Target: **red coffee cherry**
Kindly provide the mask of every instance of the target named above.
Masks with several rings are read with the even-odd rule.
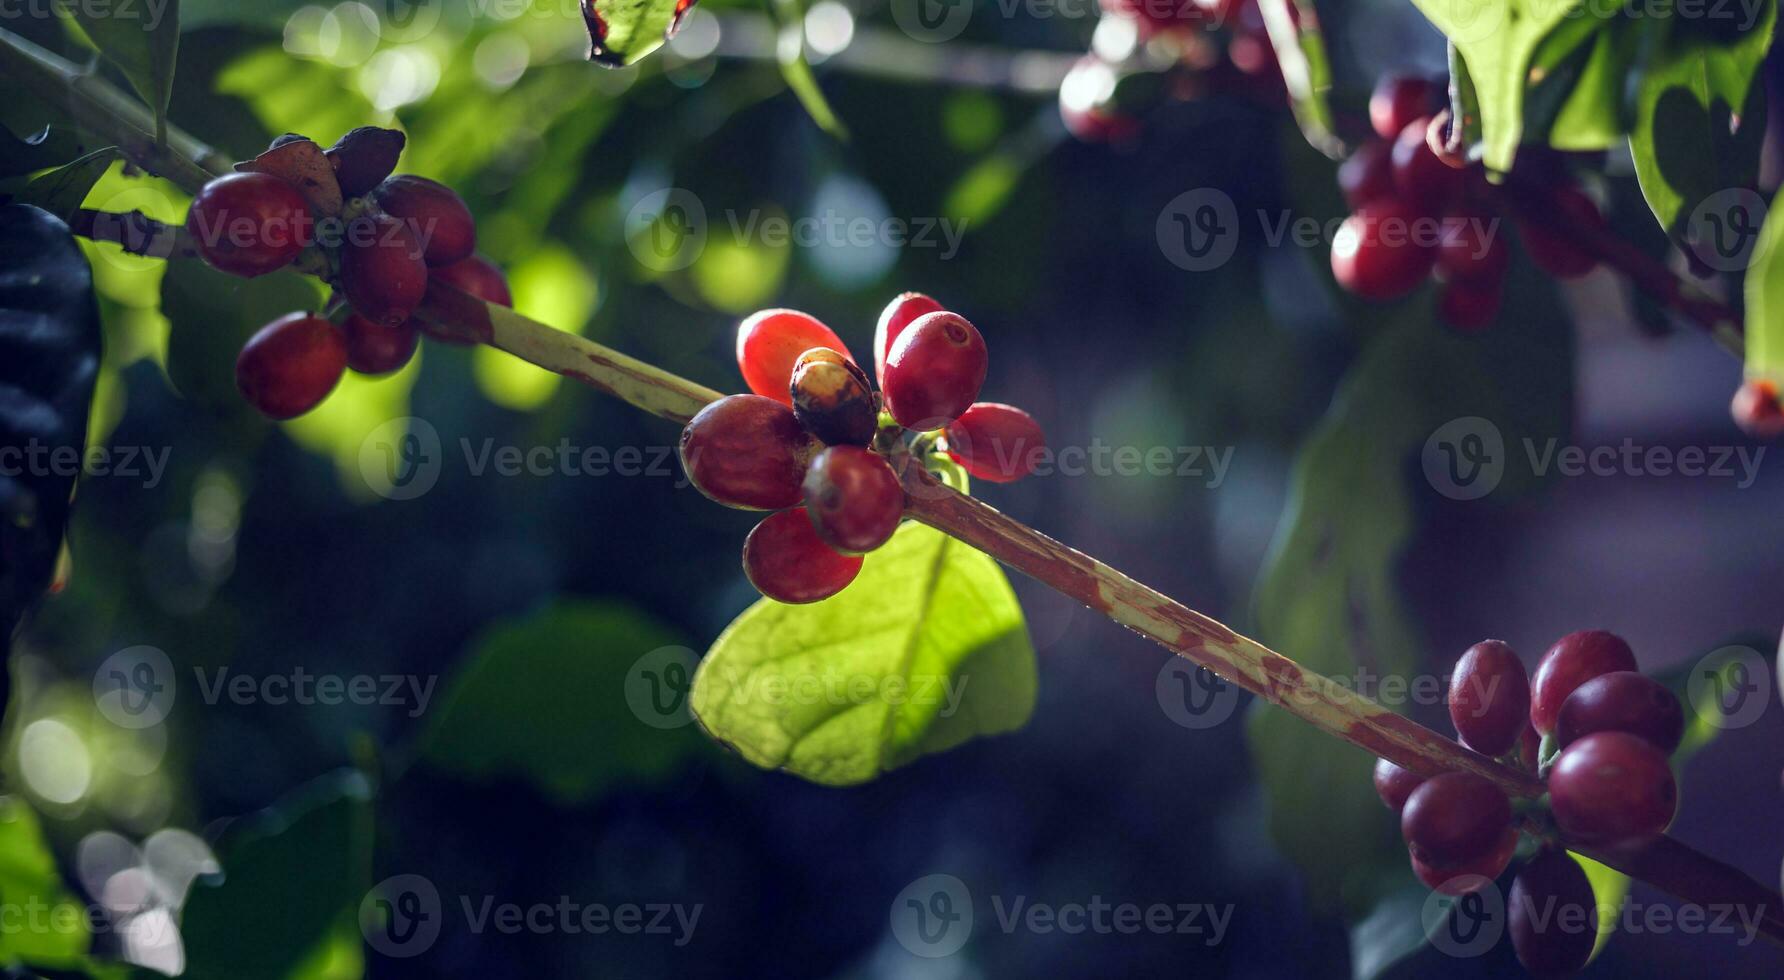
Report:
[[[886,357],[894,341],[914,321],[925,314],[943,311],[944,307],[934,299],[922,293],[908,292],[901,294],[889,303],[881,313],[876,329],[874,340],[874,350],[876,370],[875,377],[883,387],[884,381]]]
[[[1507,913],[1510,935],[1519,961],[1535,978],[1556,978],[1569,976],[1584,968],[1596,943],[1598,931],[1596,897],[1589,880],[1577,861],[1562,848],[1545,847],[1518,871],[1509,892]]]
[[[480,255],[473,255],[457,262],[431,268],[428,273],[431,279],[447,283],[487,302],[511,308],[513,304],[507,280],[501,269]]]
[[[1745,381],[1732,400],[1730,408],[1732,418],[1742,431],[1754,438],[1768,440],[1775,439],[1784,434],[1784,405],[1781,405],[1777,385],[1768,379],[1754,378]]]
[[[1497,320],[1503,304],[1503,286],[1501,280],[1475,279],[1457,279],[1442,284],[1439,293],[1439,313],[1447,324],[1462,332],[1473,332],[1485,329]]]
[[[1573,840],[1611,846],[1622,846],[1641,842],[1661,834],[1671,822],[1677,806],[1676,783],[1665,756],[1648,741],[1626,732],[1608,731],[1585,735],[1560,753],[1548,776],[1549,800],[1558,827]]]
[[[1528,725],[1530,690],[1525,669],[1514,651],[1501,640],[1486,640],[1469,647],[1453,668],[1447,699],[1450,717],[1464,743],[1482,754],[1497,757],[1510,751]]]
[[[856,446],[833,446],[820,453],[812,462],[803,484],[807,505],[819,536],[832,547],[846,554],[864,554],[884,544],[897,528],[903,513],[904,493],[896,475],[883,457]]]
[[[356,313],[347,316],[341,326],[345,338],[347,366],[360,374],[375,375],[391,373],[405,366],[413,356],[419,343],[419,321],[412,319],[393,326],[379,324]]]
[[[400,131],[367,126],[350,130],[324,152],[335,173],[337,183],[344,197],[358,197],[367,194],[392,173],[406,142],[406,136]]]
[[[428,273],[420,248],[405,223],[384,215],[363,215],[349,222],[340,252],[340,286],[356,312],[374,321],[390,325],[400,324],[420,305],[426,290]]]
[[[341,330],[325,318],[297,311],[270,322],[246,342],[236,361],[236,384],[246,400],[265,416],[279,421],[302,415],[320,403],[335,387],[345,370],[347,355],[346,342]]]
[[[1354,210],[1395,193],[1392,163],[1392,143],[1370,140],[1359,146],[1338,168],[1338,182],[1347,204]]]
[[[1377,759],[1373,772],[1373,785],[1385,805],[1397,814],[1402,811],[1410,794],[1420,785],[1425,782],[1425,778],[1385,759]]]
[[[1384,198],[1363,206],[1345,220],[1334,238],[1330,258],[1333,275],[1344,289],[1362,298],[1379,301],[1395,299],[1408,294],[1426,279],[1435,260],[1436,226],[1416,210],[1395,198]]]
[[[793,367],[800,355],[813,348],[824,347],[834,350],[852,360],[847,347],[833,331],[808,313],[787,309],[769,309],[757,312],[740,323],[737,336],[736,354],[739,367],[746,384],[752,392],[791,406],[790,387]]]
[[[977,329],[960,315],[946,311],[927,314],[908,325],[889,349],[883,381],[883,393],[887,409],[901,426],[922,431],[938,428],[959,417],[976,399],[987,373],[988,356],[985,344]]]
[[[1436,259],[1437,270],[1448,279],[1488,280],[1496,282],[1502,279],[1508,268],[1510,255],[1502,234],[1503,223],[1493,216],[1481,214],[1456,214],[1443,218]]]
[[[1633,671],[1637,669],[1634,655],[1628,644],[1614,634],[1599,630],[1573,632],[1557,641],[1542,658],[1532,681],[1530,720],[1539,733],[1546,735],[1553,732],[1562,704],[1584,682],[1600,675],[1617,671]]]
[[[680,458],[691,483],[703,494],[721,504],[742,509],[777,510],[799,505],[804,495],[801,485],[816,443],[804,430],[788,406],[758,395],[731,395],[708,404],[685,427],[680,438]]]
[[[804,507],[779,511],[764,519],[749,534],[743,547],[743,568],[752,585],[765,596],[783,603],[796,604],[815,602],[836,594],[852,582],[862,566],[862,557],[839,554],[819,538]]]
[[[1503,830],[1498,841],[1475,857],[1446,868],[1435,867],[1422,861],[1416,853],[1409,853],[1415,874],[1426,886],[1443,894],[1457,896],[1476,891],[1486,886],[1504,872],[1515,854],[1519,836],[1515,827],[1507,826]]]
[[[373,191],[373,198],[384,212],[407,223],[416,240],[423,246],[426,265],[441,266],[462,260],[474,252],[476,239],[474,220],[463,200],[450,188],[436,181],[413,175],[396,175],[383,180]]]
[[[1044,459],[1046,447],[1044,434],[1038,423],[1022,409],[1002,403],[980,402],[972,405],[944,429],[945,448],[949,456],[976,478],[998,483],[1011,482],[1030,474]]]
[[[185,226],[199,255],[215,269],[243,277],[255,277],[289,265],[313,239],[314,223],[304,198],[296,188],[275,176],[259,173],[234,173],[209,181],[192,200]]]
[[[1465,174],[1447,164],[1431,150],[1426,137],[1431,119],[1419,118],[1407,124],[1395,140],[1392,150],[1392,168],[1396,191],[1404,200],[1429,214],[1440,214],[1459,199],[1466,181]]]
[[[1663,754],[1670,755],[1677,747],[1683,735],[1684,721],[1682,706],[1674,693],[1659,682],[1635,671],[1618,671],[1601,675],[1583,683],[1564,701],[1557,718],[1555,737],[1559,746],[1565,748],[1584,736],[1600,731],[1620,731],[1641,737],[1652,744]]]
[[[790,395],[795,414],[803,426],[825,444],[865,446],[873,437],[878,425],[878,404],[864,371],[841,354],[828,348],[815,348],[802,354],[795,363],[790,384]]]
[[[1603,228],[1603,218],[1593,200],[1575,187],[1561,186],[1554,190],[1548,211],[1557,217],[1563,228],[1555,230],[1545,223],[1520,219],[1518,223],[1520,236],[1527,251],[1536,265],[1551,276],[1562,279],[1572,279],[1584,276],[1596,267],[1597,261],[1593,254],[1576,244],[1575,239],[1565,232],[1572,230]]]
[[[1512,819],[1510,804],[1503,791],[1483,777],[1458,770],[1432,777],[1411,792],[1401,813],[1402,835],[1414,857],[1431,868],[1447,870],[1478,859],[1499,844]]]
[[[1443,87],[1428,79],[1408,76],[1388,75],[1379,79],[1369,101],[1369,114],[1372,127],[1378,135],[1387,140],[1394,140],[1415,120],[1428,116],[1440,106],[1443,95]]]

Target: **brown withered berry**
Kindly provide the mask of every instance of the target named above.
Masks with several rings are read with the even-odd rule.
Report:
[[[827,445],[846,445],[865,446],[872,438],[877,428],[878,408],[876,397],[863,370],[837,351],[819,346],[805,352],[795,362],[790,384],[790,395],[795,415],[806,429]]]
[[[344,197],[357,197],[367,194],[393,172],[406,142],[406,137],[401,131],[368,126],[351,129],[324,152],[335,172],[337,182]]]

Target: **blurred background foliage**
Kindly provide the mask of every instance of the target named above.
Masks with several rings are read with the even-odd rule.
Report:
[[[700,650],[754,597],[736,564],[751,517],[708,504],[668,464],[639,475],[502,475],[476,462],[489,447],[637,447],[646,461],[674,447],[674,428],[497,352],[432,346],[394,378],[349,378],[320,409],[287,425],[262,422],[232,392],[230,366],[243,338],[274,315],[321,303],[319,287],[292,274],[243,281],[89,245],[108,341],[90,442],[167,453],[160,478],[93,477],[81,486],[68,583],[16,641],[1,883],[150,911],[45,951],[9,934],[6,949],[45,966],[78,967],[84,953],[214,977],[969,976],[1178,974],[1211,977],[1342,977],[1367,963],[1346,924],[1412,880],[1389,819],[1369,793],[1366,756],[1278,717],[1255,717],[1256,758],[1241,715],[1202,731],[1177,726],[1156,699],[1164,653],[1027,581],[1017,581],[1041,664],[1040,701],[1031,726],[841,791],[754,770],[694,732],[639,722],[620,680],[641,657],[669,646]],[[1446,500],[1419,477],[1418,449],[1433,426],[1460,414],[1491,417],[1514,443],[1744,445],[1723,408],[1740,366],[1700,335],[1671,332],[1606,273],[1560,291],[1523,262],[1497,329],[1477,338],[1445,333],[1427,290],[1392,308],[1360,305],[1332,289],[1324,249],[1270,242],[1253,215],[1343,216],[1331,164],[1306,146],[1285,110],[1216,95],[1169,106],[1128,146],[1082,146],[1063,135],[1052,89],[1094,30],[1092,9],[981,3],[959,39],[931,46],[902,35],[887,4],[820,2],[804,14],[805,49],[848,138],[826,134],[785,84],[768,15],[749,3],[705,0],[658,56],[619,71],[587,65],[581,16],[567,0],[370,5],[186,0],[170,118],[237,159],[289,131],[328,143],[354,125],[400,126],[410,138],[400,169],[453,184],[478,216],[480,249],[508,270],[518,310],[728,391],[738,388],[730,335],[738,317],[769,304],[814,311],[862,353],[881,305],[902,289],[928,291],[975,321],[996,353],[987,390],[1036,414],[1055,446],[1195,446],[1231,453],[1229,469],[1179,477],[1062,476],[981,490],[995,505],[1328,672],[1442,670],[1474,639],[1501,635],[1532,659],[1561,632],[1600,625],[1628,635],[1648,670],[1680,664],[1777,619],[1776,472],[1753,484],[1657,477],[1558,479],[1517,471],[1489,504]],[[904,886],[933,871],[958,875],[981,897],[1232,904],[1225,940],[978,930],[962,958],[922,961],[892,939],[887,908]],[[1776,800],[1784,727],[1776,710],[1697,756],[1678,832],[1768,881],[1777,874]],[[659,936],[471,934],[452,908],[460,895],[516,902],[699,902],[705,911],[687,948]],[[1354,118],[1382,70],[1441,71],[1443,42],[1407,3],[1372,0],[1329,11],[1339,111]],[[1611,943],[1595,975],[1777,977],[1784,958],[1716,936],[1630,935]],[[206,699],[199,680],[232,674],[399,677],[433,693],[385,705],[279,705]],[[406,960],[362,948],[356,918],[372,882],[422,874],[449,905],[439,942]],[[94,674],[112,653],[140,644],[166,651],[180,686],[166,724],[122,729],[94,710]],[[1213,272],[1184,273],[1157,246],[1160,210],[1194,188],[1219,188],[1243,218],[1236,256]],[[403,417],[422,420],[443,445],[438,483],[414,500],[382,500],[360,473],[368,438]],[[672,186],[690,192],[707,214],[707,243],[686,269],[641,262],[639,202]],[[769,242],[759,222],[831,216],[935,225],[933,244]],[[184,196],[114,165],[87,205],[182,221]],[[1469,961],[1423,952],[1394,966],[1397,975],[1490,976],[1515,968],[1506,949]],[[1628,228],[1659,234],[1616,158],[1594,189]],[[58,18],[25,14],[2,25],[79,60],[83,45]],[[0,121],[17,134],[56,120],[32,100],[4,99]],[[846,70],[829,53],[864,48],[890,56]],[[944,82],[969,64],[987,84]]]

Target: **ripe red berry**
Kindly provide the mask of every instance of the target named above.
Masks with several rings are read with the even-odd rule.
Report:
[[[299,311],[272,321],[253,335],[244,346],[236,361],[236,382],[245,399],[263,415],[280,420],[296,417],[315,407],[333,390],[345,370],[347,355],[346,342],[341,330],[325,318]]]
[[[1784,434],[1784,405],[1781,405],[1777,385],[1768,379],[1754,378],[1745,381],[1732,400],[1730,408],[1731,415],[1738,426],[1751,437],[1768,440],[1775,439]]]
[[[904,494],[897,476],[883,457],[856,446],[833,446],[820,453],[812,462],[803,484],[808,507],[819,536],[832,547],[846,554],[864,554],[884,544],[897,528],[903,514]]]
[[[1396,191],[1404,200],[1429,214],[1440,214],[1460,198],[1467,176],[1443,161],[1431,150],[1426,135],[1430,125],[1429,118],[1419,118],[1408,123],[1395,140],[1392,150],[1392,168]]]
[[[377,323],[355,313],[347,316],[341,326],[345,337],[347,365],[356,372],[371,375],[386,374],[400,369],[408,363],[416,351],[419,341],[418,321],[412,319],[393,326]]]
[[[1332,243],[1331,268],[1340,286],[1364,299],[1381,301],[1399,298],[1414,290],[1428,276],[1435,258],[1436,224],[1396,198],[1383,198],[1360,208],[1344,220]]]
[[[875,377],[883,387],[884,381],[886,358],[894,341],[914,321],[925,314],[943,311],[944,307],[934,299],[922,293],[907,292],[901,294],[889,303],[881,313],[874,336]]]
[[[923,431],[939,428],[959,417],[976,399],[987,372],[988,356],[985,344],[977,329],[960,315],[945,311],[926,314],[909,325],[891,346],[882,384],[887,409],[902,426]]]
[[[1379,199],[1392,195],[1395,191],[1392,164],[1392,143],[1382,141],[1370,140],[1359,146],[1338,168],[1338,181],[1347,204],[1354,210]]]
[[[335,173],[337,183],[344,197],[358,197],[367,194],[393,172],[406,142],[406,136],[400,131],[367,126],[350,130],[324,152]]]
[[[1397,814],[1402,811],[1409,795],[1426,779],[1385,759],[1377,759],[1373,772],[1373,785],[1385,805]]]
[[[1653,679],[1634,671],[1618,671],[1601,675],[1583,683],[1564,701],[1558,715],[1555,734],[1558,745],[1565,748],[1584,736],[1601,731],[1619,731],[1635,735],[1648,741],[1664,754],[1670,755],[1680,742],[1684,727],[1683,710],[1678,698],[1671,690]]]
[[[418,307],[425,293],[429,275],[421,249],[406,225],[396,219],[382,215],[363,215],[349,222],[340,253],[340,286],[356,312],[374,321],[390,325],[400,324]]]
[[[833,331],[808,313],[788,309],[770,309],[757,312],[740,323],[737,334],[736,353],[739,369],[751,392],[791,405],[790,386],[794,364],[802,353],[817,347],[830,348],[853,360],[847,347]]]
[[[1584,682],[1600,675],[1617,671],[1633,671],[1637,669],[1634,655],[1627,643],[1615,635],[1601,630],[1573,632],[1557,641],[1542,658],[1532,681],[1530,720],[1540,734],[1553,733],[1562,703]]]
[[[1606,731],[1585,735],[1560,753],[1550,771],[1548,781],[1550,804],[1557,824],[1572,840],[1614,846],[1638,843],[1661,834],[1671,822],[1677,806],[1676,783],[1665,756],[1648,741],[1626,732]]]
[[[1569,232],[1596,229],[1603,227],[1603,219],[1592,199],[1575,187],[1562,186],[1555,189],[1547,211],[1562,227],[1556,228],[1543,221],[1522,220],[1518,222],[1520,235],[1526,250],[1539,268],[1556,278],[1569,279],[1582,277],[1596,267],[1597,261],[1593,254],[1580,246]]]
[[[804,495],[801,485],[817,443],[803,429],[788,406],[761,396],[740,394],[723,397],[701,409],[682,431],[679,450],[685,472],[696,489],[721,504],[742,509],[777,510],[799,505]]]
[[[839,554],[820,539],[804,507],[779,511],[764,519],[750,533],[743,547],[743,567],[749,580],[764,596],[784,603],[797,604],[819,601],[839,592],[854,580],[863,562],[862,557]]]
[[[1414,857],[1431,868],[1447,870],[1476,860],[1497,847],[1512,819],[1510,804],[1503,791],[1485,778],[1472,773],[1457,771],[1432,777],[1413,790],[1401,812],[1401,826],[1403,837]]]
[[[1447,700],[1450,717],[1464,743],[1478,752],[1496,757],[1509,752],[1528,725],[1530,690],[1525,669],[1515,652],[1502,640],[1485,640],[1470,647],[1458,660],[1453,670]]]
[[[1436,258],[1437,270],[1448,279],[1488,280],[1497,281],[1502,279],[1508,267],[1510,255],[1502,234],[1502,222],[1493,216],[1482,214],[1456,214],[1443,219]]]
[[[1514,827],[1506,826],[1493,846],[1474,857],[1446,868],[1433,866],[1422,861],[1416,853],[1409,853],[1415,874],[1426,886],[1443,894],[1457,896],[1480,890],[1502,874],[1515,854],[1519,835]]]
[[[1439,312],[1445,322],[1459,331],[1472,332],[1485,329],[1497,319],[1503,305],[1503,283],[1495,279],[1457,279],[1442,284],[1439,293]]]
[[[1569,976],[1584,968],[1598,939],[1596,897],[1589,879],[1576,860],[1560,847],[1548,847],[1539,852],[1517,872],[1509,893],[1507,913],[1509,929],[1518,960],[1530,974],[1543,980]]]
[[[193,199],[185,224],[195,248],[208,264],[222,271],[244,277],[258,276],[286,266],[313,240],[314,223],[303,195],[294,186],[272,175],[260,173],[234,173],[209,181]]]
[[[459,261],[473,254],[476,240],[474,220],[467,206],[455,191],[441,183],[414,175],[396,175],[383,180],[373,191],[373,198],[384,212],[407,223],[416,241],[422,245],[427,266],[441,266]]]
[[[828,348],[815,348],[802,354],[795,363],[790,384],[790,395],[795,414],[804,427],[826,444],[865,446],[872,438],[878,426],[878,403],[865,374],[859,367],[839,353]]]
[[[447,283],[487,302],[512,308],[512,297],[504,274],[499,268],[480,255],[473,255],[455,263],[431,268],[428,273],[431,279]]]
[[[1442,87],[1429,79],[1407,76],[1388,75],[1379,79],[1369,101],[1369,112],[1372,129],[1384,139],[1395,140],[1411,122],[1429,115],[1439,107],[1443,92]]]
[[[1002,403],[980,402],[972,405],[944,429],[945,448],[949,455],[973,477],[998,483],[1011,482],[1029,474],[1044,460],[1046,448],[1044,433],[1038,423],[1022,409]]]

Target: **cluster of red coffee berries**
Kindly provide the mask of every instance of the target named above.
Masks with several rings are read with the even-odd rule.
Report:
[[[998,483],[1017,479],[1032,471],[1045,447],[1041,429],[1026,412],[1005,404],[976,402],[988,366],[986,344],[973,324],[921,293],[906,293],[893,300],[880,317],[874,341],[878,393],[841,339],[817,318],[795,310],[769,309],[746,318],[738,328],[736,351],[739,368],[751,393],[723,397],[703,408],[684,428],[679,453],[690,482],[710,499],[735,508],[776,511],[753,529],[742,550],[745,574],[763,595],[787,603],[815,602],[838,593],[858,575],[865,554],[885,544],[903,520],[906,498],[899,471],[913,456],[900,437],[905,430],[935,434],[935,444],[969,474]]]
[[[1490,780],[1470,772],[1447,772],[1427,779],[1383,759],[1377,762],[1373,782],[1384,803],[1397,812],[1415,873],[1426,885],[1450,895],[1480,889],[1506,870],[1516,850],[1520,828],[1542,841],[1542,851],[1518,873],[1511,890],[1510,929],[1519,959],[1537,976],[1560,976],[1579,970],[1590,956],[1597,930],[1590,920],[1576,928],[1561,928],[1548,913],[1550,899],[1580,904],[1593,915],[1592,888],[1562,842],[1614,849],[1639,844],[1663,833],[1675,813],[1678,794],[1668,758],[1683,737],[1684,717],[1678,698],[1666,687],[1638,672],[1632,650],[1621,638],[1604,631],[1580,631],[1561,638],[1543,657],[1532,681],[1508,644],[1490,639],[1470,647],[1455,664],[1448,694],[1448,709],[1461,741],[1469,748],[1546,778],[1548,810],[1517,814],[1505,793]]]
[[[214,268],[247,278],[283,269],[312,248],[319,258],[318,270],[334,284],[345,303],[335,303],[335,317],[296,311],[269,323],[246,342],[236,364],[237,385],[250,404],[269,417],[286,420],[311,410],[331,392],[348,368],[367,375],[389,374],[409,363],[424,332],[444,340],[464,339],[434,330],[414,315],[432,282],[444,283],[491,303],[512,305],[502,271],[475,253],[475,224],[467,206],[451,188],[421,176],[392,174],[406,140],[399,131],[365,127],[352,130],[326,150],[308,138],[289,133],[278,138],[265,153],[205,185],[193,199],[185,227],[196,251]]]
[[[1443,86],[1427,79],[1388,75],[1377,85],[1369,104],[1370,125],[1379,138],[1363,143],[1339,169],[1339,184],[1352,211],[1332,242],[1331,269],[1340,286],[1365,299],[1381,301],[1405,297],[1430,276],[1440,282],[1439,309],[1446,322],[1461,330],[1479,330],[1489,325],[1500,312],[1509,254],[1494,193],[1482,170],[1449,148],[1449,114],[1441,109]],[[1579,278],[1594,269],[1597,260],[1551,223],[1517,222],[1521,240],[1536,265],[1556,278]],[[1603,224],[1595,203],[1576,187],[1568,183],[1550,192],[1559,225],[1586,226]]]

